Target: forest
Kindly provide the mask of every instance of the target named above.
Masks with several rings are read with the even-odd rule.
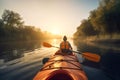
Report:
[[[107,38],[119,38],[120,36],[120,0],[102,0],[99,2],[99,6],[95,9],[91,11],[90,12],[88,19],[86,19],[82,20],[80,25],[77,27],[77,31],[74,34],[74,38],[76,39],[81,37],[88,38],[93,37],[97,38],[97,39],[102,37],[103,38],[107,36]]]
[[[0,42],[5,43],[3,42],[8,42],[23,41],[30,41],[41,40],[55,38],[60,38],[60,37],[59,35],[55,35],[49,32],[45,31],[43,31],[39,28],[35,26],[28,25],[24,25],[24,23],[25,23],[20,15],[20,14],[10,10],[4,10],[4,11],[1,17],[0,22]]]
[[[99,53],[100,56],[101,54],[101,59],[100,64],[98,64],[100,68],[101,69],[106,72],[107,72],[107,75],[113,79],[111,80],[119,80],[120,78],[120,70],[119,68],[120,66],[118,62],[120,61],[120,28],[120,0],[100,0],[99,5],[97,8],[91,11],[90,10],[89,17],[86,19],[82,20],[80,25],[77,27],[77,31],[74,34],[74,42],[78,45],[78,49],[83,51],[84,52],[86,51],[95,53]],[[91,65],[92,63],[86,60],[87,61],[83,64],[86,65]],[[83,45],[83,42],[80,43],[80,41],[85,41],[86,44],[83,46],[81,48],[81,45]],[[89,44],[90,42],[92,46],[87,45]],[[95,67],[97,64],[96,65],[93,63]]]

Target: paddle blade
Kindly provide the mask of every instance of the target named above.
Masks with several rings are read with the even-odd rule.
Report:
[[[43,41],[43,45],[44,47],[48,47],[48,48],[52,47],[52,45],[48,43],[44,42]]]
[[[83,53],[82,52],[83,57],[91,61],[95,62],[99,62],[100,60],[100,56],[99,55],[87,52]]]

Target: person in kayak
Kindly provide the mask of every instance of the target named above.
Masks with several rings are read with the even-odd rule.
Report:
[[[67,54],[73,53],[71,52],[72,48],[71,44],[67,41],[67,37],[65,36],[64,35],[63,40],[60,44],[60,49],[62,53],[69,53]]]

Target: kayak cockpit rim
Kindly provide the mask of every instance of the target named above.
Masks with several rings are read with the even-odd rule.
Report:
[[[71,75],[70,72],[69,72],[65,70],[56,70],[50,74],[49,73],[49,77],[45,80],[74,80],[74,76]]]

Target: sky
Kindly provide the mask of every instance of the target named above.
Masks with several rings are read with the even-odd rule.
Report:
[[[46,31],[62,35],[72,36],[76,31],[77,28],[80,24],[83,19],[87,19],[89,15],[89,12],[97,8],[100,0],[0,0],[0,19],[3,12],[6,9],[11,10],[15,12],[19,13],[25,23],[25,25],[29,25],[34,26],[39,28],[43,31]]]

